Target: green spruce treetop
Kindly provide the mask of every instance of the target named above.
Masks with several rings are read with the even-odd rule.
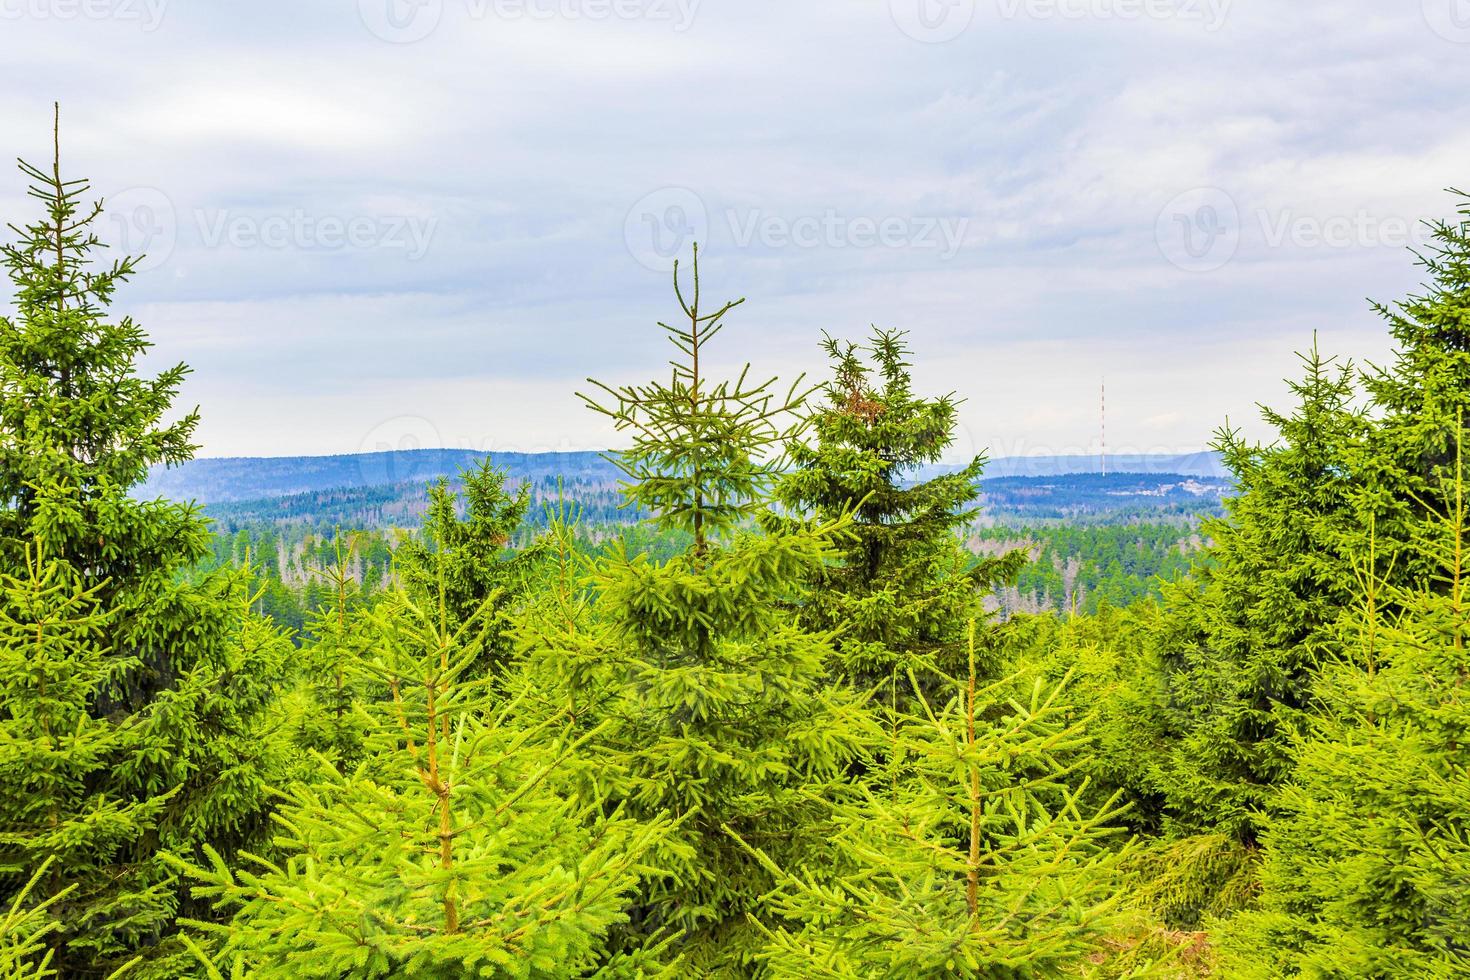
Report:
[[[180,947],[173,921],[188,899],[159,854],[210,843],[225,854],[252,840],[264,828],[267,786],[281,763],[266,720],[289,643],[272,624],[253,616],[241,575],[220,572],[193,583],[186,573],[210,552],[208,526],[190,506],[129,496],[150,466],[187,460],[196,416],[164,422],[186,370],[181,364],[150,380],[137,376],[137,361],[149,344],[132,319],[112,320],[108,305],[137,266],[134,258],[99,264],[100,242],[91,229],[102,206],[84,204],[88,184],[62,178],[58,147],[50,169],[20,165],[44,214],[31,224],[10,226],[19,238],[0,250],[15,291],[15,315],[0,319],[0,572],[19,581],[42,550],[58,577],[89,597],[98,618],[86,646],[66,655],[76,667],[72,723],[99,734],[125,731],[137,740],[111,758],[82,738],[53,747],[55,772],[72,773],[50,789],[57,822],[102,832],[109,813],[139,815],[130,830],[119,819],[111,836],[94,847],[75,847],[52,865],[62,880],[45,882],[49,896],[76,882],[53,934],[53,966],[66,976],[104,974],[146,951],[133,976],[177,976]],[[10,901],[34,868],[0,867],[0,906]],[[37,718],[18,700],[0,710],[20,739]],[[57,850],[32,841],[27,860],[38,864]],[[1,794],[13,805],[21,791],[8,781]]]
[[[855,753],[854,699],[826,684],[831,636],[802,627],[793,611],[803,599],[803,586],[834,553],[830,541],[841,532],[841,521],[762,531],[752,519],[768,506],[778,464],[770,456],[796,424],[802,397],[797,384],[782,398],[773,397],[774,381],[760,384],[716,382],[704,376],[706,345],[733,302],[703,314],[697,288],[692,300],[677,292],[687,322],[681,331],[666,327],[681,355],[670,382],[611,389],[618,401],[610,407],[591,405],[634,434],[633,445],[617,458],[633,483],[625,489],[630,502],[651,510],[654,526],[688,534],[688,549],[660,562],[617,541],[594,561],[585,579],[591,607],[569,617],[560,637],[543,630],[540,639],[558,653],[540,660],[572,665],[578,686],[552,704],[576,702],[589,723],[600,717],[615,721],[602,745],[629,813],[645,819],[667,814],[679,827],[656,861],[668,874],[647,883],[628,937],[635,947],[676,932],[695,975],[748,976],[760,942],[749,917],[764,914],[761,897],[773,884],[767,871],[750,861],[724,827],[765,842],[782,861],[821,860],[827,801]]]
[[[117,289],[133,275],[140,257],[124,257],[100,265],[101,243],[91,228],[104,205],[86,202],[89,182],[62,178],[58,134],[55,160],[48,172],[22,161],[19,168],[33,183],[27,194],[44,206],[44,217],[23,226],[9,225],[19,240],[0,247],[14,289],[15,316],[0,319],[0,547],[17,563],[24,543],[45,535],[54,558],[67,561],[92,582],[108,581],[108,595],[123,594],[159,568],[168,574],[204,555],[207,541],[203,524],[184,507],[126,502],[125,491],[144,480],[151,466],[180,464],[193,456],[191,438],[199,417],[193,412],[170,424],[164,421],[188,369],[180,363],[150,380],[136,375],[136,361],[151,345],[133,319],[110,320],[107,312]],[[69,486],[69,495],[39,498],[42,486]]]
[[[735,381],[709,379],[705,372],[705,347],[723,328],[725,316],[745,300],[728,301],[712,310],[702,306],[697,247],[695,245],[691,294],[686,298],[675,261],[674,288],[684,319],[672,325],[659,322],[681,357],[673,361],[670,381],[614,387],[588,379],[613,400],[606,406],[592,396],[581,396],[590,408],[612,419],[618,431],[632,433],[632,446],[609,457],[629,477],[625,492],[630,504],[647,511],[658,529],[684,531],[693,537],[693,554],[703,557],[712,539],[725,538],[763,511],[775,466],[768,455],[791,436],[800,422],[794,415],[804,398],[799,377],[781,397],[774,378],[758,384],[750,381],[748,364]]]
[[[954,442],[958,402],[950,395],[927,399],[912,390],[908,347],[901,332],[876,330],[866,347],[825,337],[823,345],[832,362],[834,378],[822,386],[822,402],[809,417],[814,443],[798,437],[788,443],[789,470],[783,474],[775,496],[785,515],[768,521],[852,518],[839,560],[821,567],[803,613],[812,627],[842,630],[839,640],[844,672],[863,686],[929,665],[962,670],[964,623],[980,614],[984,588],[1019,571],[1024,557],[1019,553],[979,563],[964,549],[958,535],[975,517],[984,456],[976,456],[957,470],[921,480],[920,467],[939,462]]]
[[[458,496],[446,479],[429,489],[429,503],[421,539],[410,539],[399,548],[394,565],[406,591],[421,602],[433,600],[442,581],[450,617],[462,622],[489,602],[491,609],[486,623],[490,634],[483,651],[487,665],[501,663],[509,653],[506,613],[524,598],[532,566],[541,559],[539,547],[516,550],[508,546],[530,507],[530,486],[524,483],[514,494],[504,489],[506,474],[487,459],[462,474],[465,514],[461,520]]]

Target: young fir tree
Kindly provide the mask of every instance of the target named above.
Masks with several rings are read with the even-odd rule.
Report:
[[[653,880],[642,894],[633,939],[680,931],[693,971],[700,976],[749,976],[760,940],[750,924],[773,880],[728,836],[727,827],[791,865],[820,858],[827,790],[848,764],[855,743],[844,694],[824,690],[830,638],[801,628],[790,610],[800,599],[800,584],[830,557],[834,524],[761,535],[750,525],[767,504],[776,466],[770,455],[791,434],[784,424],[801,404],[799,383],[780,395],[772,382],[751,383],[746,368],[735,382],[712,380],[707,373],[708,344],[735,303],[703,307],[696,255],[692,294],[686,294],[675,269],[675,288],[684,319],[676,326],[663,325],[679,354],[668,382],[605,390],[612,403],[588,402],[632,435],[632,445],[614,458],[631,479],[625,493],[661,531],[687,533],[689,549],[668,561],[655,561],[615,543],[596,563],[589,578],[604,655],[617,667],[592,691],[602,716],[618,719],[609,741],[621,773],[619,793],[632,813],[647,820],[664,813],[680,821],[675,841],[686,849],[660,855],[670,877]],[[562,643],[573,650],[566,662],[588,664],[585,631]]]
[[[1087,788],[1068,785],[1072,766],[1058,760],[1086,743],[1081,724],[1066,722],[1060,684],[1047,688],[1038,680],[1027,703],[1012,700],[1010,682],[981,683],[971,622],[966,676],[953,684],[944,676],[946,703],[934,707],[914,674],[908,676],[918,713],[907,715],[883,751],[898,779],[874,779],[854,801],[839,808],[836,827],[837,858],[831,866],[792,874],[760,847],[751,852],[780,881],[772,903],[789,925],[766,930],[770,942],[760,956],[770,976],[800,978],[901,977],[905,978],[1058,976],[1078,972],[1086,957],[1099,952],[1103,936],[1118,923],[1117,853],[1108,846],[1109,824],[1119,815],[1113,801],[1089,813],[1080,801]]]
[[[1374,304],[1388,325],[1395,344],[1394,363],[1365,372],[1362,380],[1373,405],[1375,422],[1351,461],[1356,487],[1353,499],[1362,516],[1372,520],[1377,571],[1388,583],[1418,581],[1437,570],[1434,559],[1418,549],[1416,536],[1442,483],[1454,477],[1455,454],[1470,414],[1470,194],[1452,191],[1459,200],[1458,220],[1435,222],[1430,226],[1432,245],[1417,258],[1429,276],[1422,292],[1394,305]],[[1362,522],[1339,545],[1363,554]]]
[[[490,600],[493,609],[486,625],[491,633],[484,650],[488,661],[498,663],[507,655],[509,642],[504,633],[506,622],[501,613],[515,604],[524,594],[529,566],[538,559],[535,549],[516,551],[508,548],[512,537],[523,522],[530,505],[530,486],[523,485],[513,494],[504,490],[505,471],[494,468],[488,459],[462,474],[466,509],[464,520],[460,520],[457,495],[445,479],[430,489],[430,503],[424,521],[422,539],[410,540],[400,547],[396,567],[406,590],[420,601],[429,601],[435,594],[442,575],[450,617],[462,621]]]
[[[179,365],[150,380],[136,375],[136,361],[150,345],[131,319],[109,320],[107,306],[136,266],[133,258],[97,265],[99,242],[91,229],[102,205],[84,205],[87,183],[62,178],[58,152],[49,171],[21,163],[44,213],[0,251],[15,292],[13,317],[0,318],[0,572],[23,579],[29,554],[39,547],[92,598],[99,621],[92,643],[107,652],[106,678],[88,692],[85,713],[145,740],[144,746],[95,769],[79,756],[71,771],[87,775],[59,820],[85,820],[95,800],[150,815],[151,829],[136,835],[120,827],[106,846],[72,851],[42,895],[78,883],[56,933],[54,966],[65,975],[103,973],[142,949],[149,952],[134,974],[175,975],[170,922],[182,896],[156,860],[160,849],[190,849],[205,840],[226,851],[250,839],[265,825],[266,787],[279,761],[261,727],[287,643],[266,624],[246,619],[238,579],[218,575],[199,585],[186,581],[183,572],[210,553],[207,526],[191,508],[129,496],[151,466],[181,462],[190,457],[195,414],[170,424],[163,421],[187,369]],[[0,906],[8,903],[28,879],[31,867],[0,872]],[[19,806],[20,786],[8,782],[0,787],[2,805]],[[41,845],[28,857],[38,865],[51,850]]]
[[[920,481],[919,467],[938,462],[953,443],[957,416],[954,397],[924,398],[913,393],[903,333],[876,330],[867,349],[827,337],[823,345],[833,364],[834,378],[822,387],[823,403],[809,416],[815,443],[796,438],[787,446],[791,466],[779,482],[776,498],[788,515],[830,521],[851,513],[850,534],[840,544],[840,560],[821,566],[803,608],[804,621],[818,629],[840,629],[838,644],[842,671],[863,690],[887,680],[897,689],[906,670],[926,672],[932,667],[964,673],[963,624],[980,613],[980,599],[991,582],[1013,576],[1025,559],[1020,552],[978,564],[963,547],[958,533],[974,519],[984,456],[977,456],[959,470]]]
[[[30,940],[11,951],[11,970],[0,971],[5,976],[90,960],[100,960],[156,930],[167,917],[167,875],[151,861],[130,863],[121,873],[97,874],[98,869],[120,863],[118,857],[154,832],[172,791],[145,797],[112,793],[99,776],[159,747],[145,727],[130,719],[95,718],[90,711],[98,696],[134,665],[105,648],[107,614],[98,611],[97,587],[85,588],[68,566],[48,559],[39,546],[27,552],[22,575],[0,574],[0,779],[7,791],[0,803],[0,872],[21,877],[23,887],[9,900],[17,920],[31,923]]]
[[[1303,357],[1305,377],[1291,384],[1298,405],[1290,415],[1263,408],[1263,417],[1278,433],[1270,446],[1247,444],[1232,430],[1223,430],[1215,445],[1236,480],[1238,494],[1226,502],[1226,517],[1206,522],[1203,530],[1213,542],[1190,579],[1166,591],[1167,606],[1157,637],[1168,693],[1165,722],[1175,742],[1155,781],[1168,793],[1167,828],[1173,844],[1160,854],[1161,870],[1170,879],[1168,916],[1184,926],[1249,894],[1249,860],[1273,792],[1292,770],[1291,734],[1301,722],[1322,655],[1331,645],[1335,624],[1351,595],[1351,567],[1336,542],[1352,522],[1351,475],[1345,462],[1365,423],[1350,405],[1354,392],[1351,367],[1321,356],[1315,349]]]
[[[574,738],[553,718],[525,726],[519,701],[503,702],[478,666],[489,638],[489,602],[462,620],[451,615],[447,570],[432,606],[403,593],[387,597],[374,614],[375,629],[364,657],[354,662],[355,685],[381,688],[386,695],[360,704],[365,737],[362,762],[344,775],[335,760],[319,755],[317,779],[295,784],[278,814],[277,861],[244,854],[245,867],[233,871],[211,850],[209,868],[182,865],[200,884],[196,892],[235,914],[227,925],[202,925],[217,940],[212,967],[242,976],[293,978],[455,977],[548,978],[580,976],[600,965],[603,976],[638,975],[638,959],[607,961],[604,934],[625,917],[628,898],[643,872],[642,856],[668,829],[667,819],[633,822],[596,799],[580,800],[562,790],[562,767],[597,730]]]
[[[344,535],[338,528],[331,542],[331,561],[313,581],[323,581],[328,598],[314,610],[310,623],[311,639],[301,646],[299,662],[305,678],[298,702],[284,706],[292,720],[296,747],[337,760],[344,768],[355,762],[361,750],[362,733],[355,705],[363,694],[355,685],[354,663],[365,654],[367,603],[352,567],[358,550],[358,535]],[[305,760],[309,772],[314,772],[314,762]]]
[[[1467,526],[1464,478],[1456,475],[1443,518],[1428,518],[1401,542],[1440,564],[1435,574],[1410,587],[1387,585],[1375,577],[1376,550],[1371,545],[1360,557],[1364,593],[1352,627],[1354,641],[1325,672],[1318,689],[1323,708],[1301,739],[1295,778],[1282,791],[1264,837],[1261,909],[1235,917],[1224,929],[1221,940],[1230,977],[1298,977],[1455,978],[1470,974],[1470,775],[1466,769],[1470,706],[1465,680],[1470,677],[1470,597],[1466,591]]]

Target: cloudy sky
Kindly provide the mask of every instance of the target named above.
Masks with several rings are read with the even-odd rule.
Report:
[[[4,155],[47,159],[52,100],[62,102],[64,169],[90,178],[109,205],[103,236],[150,258],[118,301],[157,341],[150,367],[182,359],[194,367],[183,398],[202,407],[202,456],[338,453],[422,444],[528,451],[604,447],[613,436],[573,395],[589,374],[618,384],[659,374],[666,354],[656,322],[674,314],[668,264],[701,240],[706,293],[748,297],[721,339],[717,360],[774,374],[821,373],[820,333],[859,337],[873,325],[910,330],[921,387],[966,396],[958,455],[988,447],[993,456],[1096,451],[1100,383],[1107,381],[1109,447],[1119,452],[1197,450],[1226,417],[1253,430],[1257,401],[1279,403],[1294,354],[1319,334],[1323,349],[1371,361],[1388,350],[1366,298],[1397,299],[1420,281],[1409,253],[1420,220],[1449,214],[1448,186],[1470,186],[1470,0],[253,0],[0,0],[0,135]],[[0,215],[11,221],[30,215],[18,174],[0,175]]]

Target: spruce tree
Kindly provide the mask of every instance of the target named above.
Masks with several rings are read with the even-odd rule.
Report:
[[[1470,596],[1466,592],[1467,521],[1464,477],[1458,474],[1442,495],[1442,515],[1425,518],[1402,542],[1438,564],[1437,572],[1412,587],[1394,586],[1375,577],[1373,540],[1359,557],[1363,586],[1351,629],[1352,640],[1325,670],[1317,691],[1323,708],[1301,737],[1295,778],[1282,789],[1265,833],[1260,909],[1237,917],[1220,930],[1229,976],[1298,977],[1453,978],[1470,973],[1470,792],[1465,735],[1470,728],[1470,703],[1464,686],[1470,670],[1465,638],[1470,628]]]
[[[1421,292],[1395,304],[1376,303],[1374,308],[1388,325],[1396,346],[1392,363],[1365,371],[1362,381],[1372,403],[1375,422],[1350,462],[1357,486],[1354,499],[1359,519],[1357,532],[1348,534],[1340,546],[1363,554],[1363,527],[1373,524],[1376,572],[1392,583],[1419,580],[1438,571],[1435,559],[1419,550],[1416,536],[1443,483],[1454,478],[1455,454],[1470,416],[1470,194],[1453,191],[1458,200],[1458,219],[1431,223],[1431,245],[1416,258],[1429,277]]]
[[[146,748],[94,769],[79,757],[70,770],[87,776],[69,788],[77,810],[57,817],[83,819],[93,800],[151,815],[152,828],[54,864],[63,877],[39,896],[79,883],[55,934],[55,967],[65,975],[104,973],[140,950],[149,952],[134,974],[176,975],[171,921],[182,899],[179,887],[157,862],[160,850],[189,850],[205,840],[226,851],[253,838],[265,825],[266,787],[278,767],[277,743],[264,737],[265,714],[287,643],[265,623],[250,621],[239,577],[220,574],[194,584],[183,573],[210,554],[208,527],[191,507],[129,496],[151,467],[189,459],[196,414],[164,422],[187,370],[180,364],[151,379],[138,376],[135,364],[150,344],[132,319],[111,320],[107,308],[137,265],[133,257],[99,265],[100,242],[91,230],[102,206],[85,204],[88,184],[62,178],[58,149],[49,170],[20,164],[44,213],[30,224],[10,227],[18,238],[0,251],[15,292],[13,316],[0,318],[0,572],[23,580],[30,556],[43,552],[94,604],[99,626],[90,642],[107,652],[107,665],[88,695],[86,714],[146,739]],[[34,868],[0,870],[0,906],[9,903]],[[24,790],[8,780],[0,789],[6,806],[16,806]],[[107,883],[106,897],[88,899],[97,884]],[[48,854],[43,846],[29,856],[38,863]],[[17,722],[26,707],[5,708]]]
[[[761,957],[770,977],[902,977],[907,978],[1056,976],[1077,972],[1120,919],[1116,852],[1108,846],[1117,810],[1113,800],[1089,812],[1081,801],[1088,787],[1068,785],[1073,767],[1058,760],[1086,744],[1083,725],[1066,720],[1060,685],[1035,684],[1026,702],[1014,701],[1009,680],[986,685],[980,678],[972,623],[966,676],[955,682],[940,677],[944,701],[933,705],[926,692],[933,687],[908,674],[916,712],[906,715],[883,751],[896,778],[870,780],[855,800],[840,807],[836,821],[837,858],[830,866],[792,873],[758,846],[750,850],[781,883],[772,901],[781,918],[795,924],[771,928]]]
[[[7,789],[0,803],[0,871],[25,882],[10,900],[17,920],[35,923],[29,934],[39,941],[11,951],[14,971],[102,961],[147,937],[168,919],[167,875],[155,860],[127,863],[119,858],[154,833],[173,790],[145,796],[118,793],[99,778],[141,755],[166,749],[137,719],[96,718],[89,712],[101,694],[134,665],[104,647],[108,614],[99,611],[98,586],[85,588],[68,566],[47,558],[41,544],[27,553],[22,575],[0,574],[0,783]],[[99,875],[98,869],[120,865],[119,871]]]
[[[778,391],[774,381],[751,383],[748,366],[733,383],[708,378],[707,345],[736,303],[704,308],[696,252],[691,294],[685,292],[676,266],[674,287],[684,319],[675,326],[662,325],[678,353],[669,382],[602,389],[611,403],[588,402],[632,435],[632,446],[613,457],[631,480],[625,492],[660,531],[688,534],[687,551],[661,562],[614,542],[588,575],[599,639],[613,668],[588,694],[617,725],[609,739],[629,812],[647,820],[665,813],[679,822],[674,844],[659,856],[670,877],[653,880],[642,894],[632,937],[636,943],[677,930],[695,975],[750,976],[759,939],[749,918],[763,916],[761,897],[773,884],[767,871],[749,860],[727,829],[760,844],[785,863],[820,859],[827,795],[855,751],[850,698],[823,688],[831,649],[828,635],[801,628],[791,610],[801,600],[801,586],[832,553],[833,524],[761,534],[752,521],[769,504],[778,448],[789,436],[802,400],[800,383]],[[561,642],[582,652],[568,661],[587,665],[585,629]]]
[[[235,870],[211,850],[207,867],[176,862],[199,883],[196,892],[234,915],[227,925],[200,924],[216,944],[207,957],[214,967],[254,977],[376,978],[397,976],[535,978],[571,977],[601,966],[604,976],[637,975],[639,959],[609,960],[603,946],[609,928],[626,918],[627,897],[643,874],[642,856],[668,829],[667,819],[633,822],[596,799],[579,799],[566,791],[562,768],[598,730],[577,737],[554,718],[522,725],[522,703],[502,700],[478,666],[490,637],[488,601],[462,621],[451,615],[447,572],[431,606],[403,593],[390,595],[377,607],[365,655],[353,662],[352,687],[384,692],[358,705],[364,737],[361,763],[344,775],[335,759],[318,754],[316,779],[297,782],[278,813],[277,859],[245,854]]]
[[[397,556],[396,569],[407,591],[422,601],[431,601],[443,580],[450,617],[462,621],[490,600],[493,609],[488,621],[491,636],[485,647],[486,661],[499,663],[507,655],[509,643],[504,634],[506,620],[499,614],[513,606],[524,595],[530,565],[538,559],[536,549],[514,550],[508,546],[525,519],[530,503],[530,484],[524,484],[513,494],[504,488],[506,474],[487,459],[462,474],[465,514],[461,520],[458,496],[446,479],[429,490],[429,502],[421,537],[404,543]]]
[[[1362,418],[1350,408],[1355,392],[1352,366],[1321,355],[1315,347],[1303,357],[1304,377],[1289,383],[1298,403],[1289,416],[1264,407],[1261,416],[1278,434],[1273,445],[1247,444],[1233,429],[1222,429],[1214,445],[1235,479],[1237,494],[1226,501],[1227,516],[1202,525],[1212,544],[1193,581],[1170,593],[1172,615],[1162,624],[1165,655],[1172,670],[1171,701],[1184,738],[1170,765],[1171,794],[1177,825],[1190,831],[1211,828],[1253,843],[1256,819],[1272,789],[1292,769],[1287,733],[1309,700],[1316,664],[1331,641],[1331,629],[1351,597],[1351,574],[1336,540],[1353,521],[1347,456],[1363,428]]]
[[[979,563],[963,547],[958,533],[975,519],[984,456],[977,456],[953,472],[921,479],[921,467],[938,463],[954,440],[958,403],[951,395],[928,399],[912,392],[908,349],[901,332],[876,330],[867,348],[826,337],[822,345],[832,362],[834,377],[822,387],[820,405],[810,413],[810,430],[815,440],[792,439],[787,449],[791,466],[779,482],[776,498],[787,517],[832,521],[850,514],[851,523],[838,560],[820,567],[803,608],[804,621],[817,629],[838,629],[841,671],[862,689],[886,680],[901,691],[900,679],[910,668],[927,676],[931,666],[964,673],[963,636],[966,622],[981,613],[981,599],[990,583],[1014,576],[1024,559],[1020,552]]]
[[[358,552],[358,535],[344,535],[338,528],[331,543],[331,562],[309,584],[321,581],[329,597],[311,615],[309,640],[301,645],[300,656],[302,690],[298,691],[299,698],[284,707],[292,719],[295,745],[304,752],[318,753],[337,760],[344,767],[356,761],[361,748],[362,734],[354,704],[366,693],[357,689],[354,662],[366,654],[368,603],[353,573],[352,563]],[[307,762],[307,774],[314,772],[314,763]]]

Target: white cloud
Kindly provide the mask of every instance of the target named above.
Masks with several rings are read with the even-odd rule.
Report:
[[[859,335],[872,323],[912,330],[921,383],[966,395],[964,447],[1080,447],[1096,440],[1096,387],[1109,376],[1109,440],[1117,447],[1198,448],[1225,416],[1248,423],[1258,401],[1276,402],[1314,328],[1343,353],[1381,355],[1385,342],[1362,297],[1403,295],[1420,275],[1384,228],[1445,210],[1445,184],[1469,185],[1470,137],[1459,96],[1470,82],[1470,49],[1434,33],[1416,3],[1235,0],[1217,31],[1188,20],[1045,16],[1048,5],[980,0],[973,24],[948,44],[923,44],[896,27],[886,3],[694,4],[685,30],[660,17],[508,16],[491,0],[443,0],[441,21],[418,43],[388,44],[367,30],[357,1],[166,4],[154,31],[121,17],[74,23],[36,14],[46,0],[25,0],[26,16],[0,22],[0,105],[11,155],[44,156],[52,99],[63,101],[66,161],[134,209],[121,216],[158,262],[120,297],[160,344],[152,362],[191,361],[186,398],[203,403],[205,453],[351,451],[384,418],[428,417],[451,444],[597,445],[611,436],[571,395],[588,373],[626,381],[662,370],[656,320],[672,309],[666,277],[638,264],[623,238],[633,204],[666,186],[692,189],[709,218],[709,289],[751,299],[732,322],[725,352],[782,372],[821,371],[820,330]],[[845,222],[944,218],[965,223],[965,247],[948,260],[937,249],[862,246],[849,237],[814,248],[735,242],[730,224],[770,217],[787,227],[831,214]],[[1155,236],[1162,207],[1198,187],[1221,188],[1241,216],[1231,261],[1202,274],[1171,265]],[[1370,229],[1342,248],[1303,240],[1364,213]],[[433,222],[419,257],[393,245],[392,221]],[[17,177],[0,178],[0,214],[12,221],[27,207]],[[331,229],[357,221],[377,234],[334,248]],[[525,0],[537,11],[569,9],[561,0]],[[679,17],[676,0],[648,2]]]

